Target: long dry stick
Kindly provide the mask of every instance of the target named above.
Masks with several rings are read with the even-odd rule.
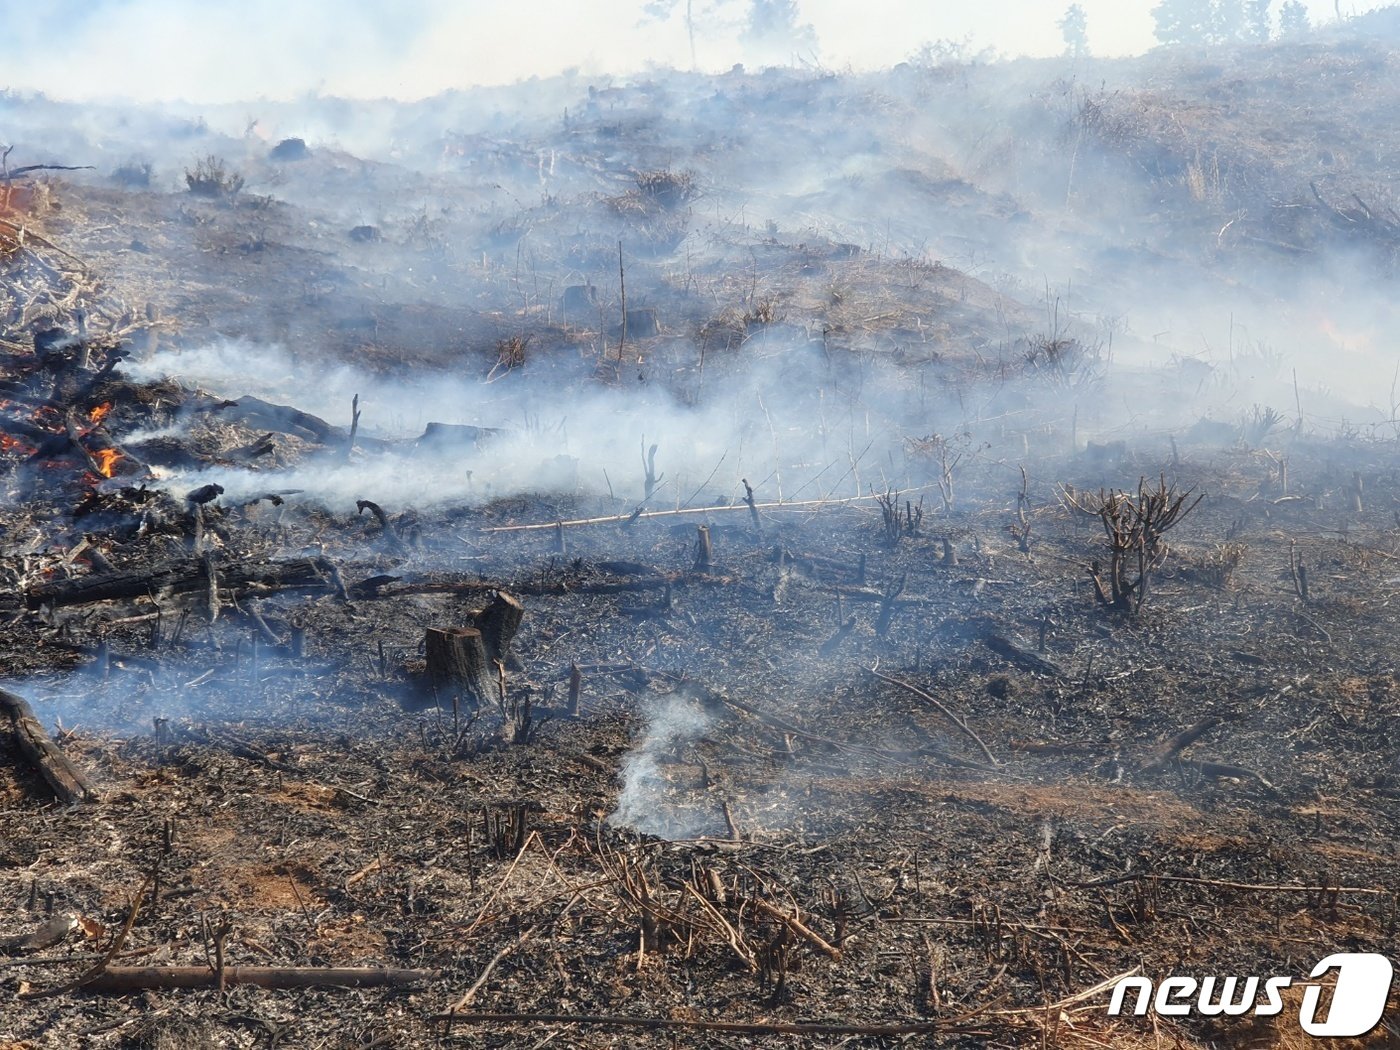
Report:
[[[109,970],[111,962],[121,952],[141,910],[141,905],[154,880],[154,874],[148,874],[133,900],[125,922],[103,958],[83,975],[63,985],[19,993],[19,999],[34,999],[51,997],[87,987],[102,978]]]
[[[994,766],[1001,765],[980,737],[957,715],[933,696],[911,684],[884,674],[872,667],[864,669],[877,678],[898,686],[916,695],[930,703],[976,744],[990,763]]]
[[[634,1017],[614,1015],[550,1014],[485,1012],[435,1015],[431,1020],[449,1024],[515,1023],[540,1024],[587,1024],[646,1029],[673,1029],[722,1032],[753,1035],[790,1034],[828,1036],[889,1036],[943,1033],[972,1035],[985,1034],[983,1028],[973,1028],[937,1021],[855,1025],[769,1022],[763,1023],[728,1022],[652,1017]]]
[[[753,954],[744,942],[742,937],[724,915],[689,883],[684,883],[684,889],[690,893],[710,916],[725,932],[726,938],[732,950],[750,973],[757,972],[758,966]]]
[[[89,991],[122,993],[153,989],[182,989],[245,985],[272,989],[402,987],[421,983],[433,976],[431,971],[362,967],[230,966],[219,969],[207,966],[152,966],[148,967],[108,967],[83,986]]]
[[[1139,881],[1151,880],[1159,882],[1202,886],[1243,891],[1287,893],[1348,893],[1378,896],[1391,896],[1393,891],[1382,887],[1363,887],[1335,885],[1271,884],[1256,884],[1182,876],[1162,875],[1149,872],[1137,872],[1108,879],[1086,882],[1067,882],[1062,885],[1072,888],[1091,888],[1106,887]]]
[[[1092,998],[1114,987],[1118,982],[1141,973],[1142,968],[1140,964],[1132,968],[1072,995],[1053,1003],[1035,1007],[1011,1008],[993,1011],[988,1011],[993,1015],[1002,1017],[1044,1013],[1056,1016],[1066,1007]]]
[[[485,966],[475,983],[468,988],[458,1001],[449,1008],[449,1013],[455,1013],[465,1008],[484,985],[497,965],[509,954],[524,944],[538,930],[538,923],[523,931],[519,936],[502,947]]]
[[[836,961],[841,961],[843,953],[798,919],[788,915],[780,909],[758,898],[749,898],[748,903],[765,914],[783,923],[794,933],[806,940],[816,948]]]
[[[487,533],[504,533],[622,522],[687,515],[731,512],[752,510],[746,502],[736,504],[611,515],[590,518],[517,525],[492,527],[482,530]],[[872,495],[832,499],[818,499],[802,501],[779,501],[757,504],[757,510],[782,509],[804,507],[836,506],[870,501],[876,498]]]

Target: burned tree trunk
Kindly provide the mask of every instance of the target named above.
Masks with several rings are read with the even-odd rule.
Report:
[[[475,625],[482,635],[489,660],[510,664],[511,660],[510,648],[524,615],[524,605],[510,593],[498,591],[490,605],[474,617]]]
[[[61,752],[35,716],[33,710],[23,698],[0,689],[0,710],[9,718],[19,750],[40,774],[61,800],[70,804],[87,800],[97,800],[97,791],[82,772]]]
[[[457,695],[464,696],[474,708],[493,701],[496,695],[496,677],[484,641],[482,632],[474,628],[428,628],[425,637],[428,678],[432,689],[438,697]]]
[[[709,526],[699,525],[697,529],[697,546],[694,567],[696,572],[709,573],[712,563],[712,546]]]

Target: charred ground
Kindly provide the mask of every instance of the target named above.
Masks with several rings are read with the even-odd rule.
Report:
[[[977,69],[901,70],[882,80],[788,75],[668,78],[579,94],[568,112],[453,136],[427,103],[403,119],[441,153],[433,167],[316,147],[295,163],[193,126],[188,151],[246,177],[238,193],[120,187],[79,176],[17,182],[0,230],[7,314],[0,338],[5,672],[101,798],[64,807],[7,735],[0,770],[3,1034],[22,1046],[495,1045],[852,1044],[1289,1046],[1289,1023],[1109,1022],[1094,987],[1124,972],[1299,973],[1330,952],[1394,946],[1400,689],[1393,656],[1400,506],[1393,420],[1325,433],[1303,416],[1241,401],[1246,370],[1281,366],[1268,352],[1136,371],[1109,367],[1115,328],[1038,301],[1018,275],[982,279],[899,247],[937,228],[941,243],[1069,245],[1090,266],[1083,229],[1049,209],[1042,185],[980,185],[937,158],[957,128],[897,138],[924,101],[1009,74]],[[1132,186],[1160,204],[1126,239],[1170,274],[1257,282],[1285,256],[1356,249],[1382,275],[1390,248],[1373,191],[1351,222],[1293,156],[1236,145],[1272,182],[1246,201],[1201,192],[1200,143],[1178,143],[1154,121],[1169,92],[1147,81],[1133,96],[1049,91],[1017,115],[1045,133],[1016,140],[1025,157],[1065,159],[1077,135],[1106,180],[1153,148],[1160,167]],[[1107,560],[1097,494],[1147,481],[1203,498],[1150,555],[1153,587],[1137,615],[1103,607],[1089,567]],[[425,971],[409,989],[60,991],[112,951],[112,966],[370,967]],[[501,683],[516,742],[505,743],[498,697],[433,693],[424,668],[424,629],[467,625],[501,591],[525,604]],[[743,403],[774,447],[769,459],[693,458],[652,392],[679,418],[752,385],[796,390],[788,414],[825,440],[788,442],[783,413]],[[363,428],[323,407],[335,367],[348,360],[365,383],[433,380],[537,414],[503,419],[465,401],[450,419],[368,398]],[[624,451],[574,441],[564,463],[510,455],[551,446],[550,418],[600,391],[644,405]],[[802,138],[818,115],[854,132],[882,170],[812,161]],[[209,344],[233,344],[261,401],[234,376],[167,378]],[[1316,62],[1362,64],[1378,84],[1395,56],[1381,44],[1317,45]],[[1239,56],[1237,94],[1310,51],[1282,48]],[[578,1017],[758,1025],[752,1032],[567,1023]],[[260,347],[282,345],[296,369],[275,397]],[[926,212],[882,240],[869,186],[885,207]],[[423,439],[427,421],[496,428],[442,445]],[[1235,241],[1215,233],[1215,209],[1249,204]],[[336,478],[338,496],[281,491],[316,475]],[[1174,66],[1173,93],[1215,82],[1193,67]],[[70,914],[78,925],[49,947],[33,931]],[[422,497],[388,500],[376,489],[408,475]],[[663,435],[652,472],[643,434]],[[784,193],[753,196],[778,171]]]

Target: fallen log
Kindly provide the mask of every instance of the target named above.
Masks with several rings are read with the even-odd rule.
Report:
[[[177,594],[208,590],[210,579],[204,560],[200,558],[171,563],[151,570],[96,574],[74,579],[52,581],[32,588],[25,595],[27,607],[32,610],[43,606],[58,607],[135,598],[164,592]],[[260,589],[270,590],[309,587],[334,588],[335,567],[323,558],[307,558],[283,562],[272,562],[224,566],[219,571],[219,585],[223,590],[238,592]]]
[[[250,395],[245,395],[237,400],[218,403],[210,407],[227,418],[234,419],[258,430],[282,432],[324,445],[344,443],[348,437],[347,432],[315,416],[292,407],[274,404]]]
[[[428,422],[423,435],[417,439],[416,447],[424,449],[437,449],[445,451],[459,450],[468,446],[476,446],[500,433],[499,428],[481,427],[469,425]]]
[[[1208,732],[1223,724],[1223,720],[1212,716],[1202,720],[1149,749],[1143,764],[1136,771],[1136,776],[1142,776],[1157,772],[1167,767],[1182,751]]]
[[[0,688],[0,711],[8,716],[20,752],[31,764],[60,799],[66,803],[98,800],[98,792],[84,774],[62,753],[38,720],[29,704],[22,698]]]
[[[154,966],[138,967],[110,966],[84,986],[85,991],[113,993],[119,994],[147,990],[199,989],[248,985],[266,989],[405,987],[420,983],[432,977],[431,971],[380,968],[227,966],[220,970],[207,966]]]
[[[1058,678],[1066,677],[1064,671],[1056,664],[1022,648],[1003,636],[992,634],[985,637],[984,641],[989,649],[1013,663],[1032,672]]]

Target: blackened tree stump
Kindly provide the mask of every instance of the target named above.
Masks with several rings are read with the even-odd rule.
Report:
[[[482,632],[489,660],[510,664],[512,641],[518,630],[524,614],[523,604],[512,595],[503,591],[498,591],[489,606],[475,617],[475,626]]]
[[[438,697],[461,696],[474,707],[495,701],[497,697],[496,676],[484,642],[482,632],[474,628],[428,628],[425,637],[428,678],[432,689]]]

